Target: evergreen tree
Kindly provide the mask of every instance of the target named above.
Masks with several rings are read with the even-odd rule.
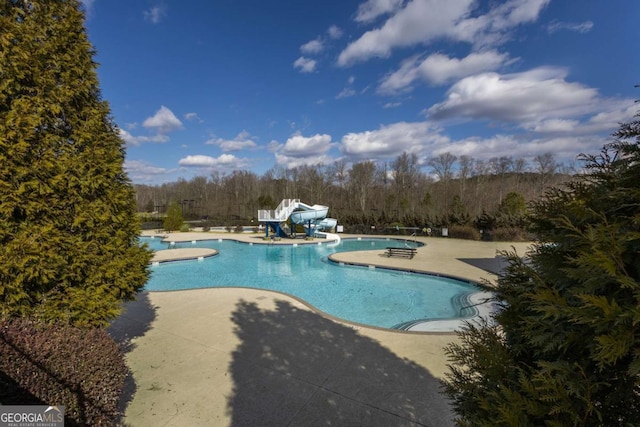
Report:
[[[180,229],[183,223],[183,218],[181,206],[177,202],[173,201],[168,207],[166,216],[164,220],[163,225],[164,229],[170,232],[175,231]]]
[[[504,215],[509,216],[524,216],[526,213],[526,201],[524,197],[520,193],[514,192],[509,192],[505,197],[498,207],[498,212]]]
[[[33,316],[45,321],[61,321],[81,326],[102,325],[119,313],[122,300],[131,300],[147,281],[150,252],[139,244],[139,225],[136,218],[132,185],[123,169],[124,149],[118,130],[111,118],[108,104],[101,99],[92,47],[86,36],[84,17],[77,0],[8,0],[0,3],[0,317]]]
[[[623,126],[615,135],[618,140],[605,146],[599,155],[584,156],[588,172],[565,188],[551,191],[533,207],[531,229],[539,238],[526,262],[510,253],[510,264],[498,281],[496,298],[502,309],[485,325],[468,325],[460,334],[461,342],[450,345],[447,350],[451,366],[445,382],[445,391],[452,400],[461,425],[496,426],[640,426],[640,124],[637,120]]]

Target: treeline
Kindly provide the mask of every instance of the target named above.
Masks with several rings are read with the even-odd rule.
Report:
[[[535,157],[531,163],[522,158],[500,157],[486,161],[445,153],[430,159],[426,165],[419,163],[416,155],[404,153],[391,162],[379,163],[365,161],[349,165],[341,160],[330,165],[306,165],[291,169],[272,168],[262,176],[244,170],[225,175],[218,173],[155,186],[135,185],[138,210],[159,217],[165,213],[170,204],[176,202],[181,205],[184,218],[188,220],[207,220],[210,225],[255,224],[258,209],[275,209],[282,199],[295,198],[309,204],[322,204],[330,207],[329,216],[337,219],[347,232],[368,233],[372,231],[383,232],[389,228],[406,227],[439,229],[443,227],[468,226],[486,232],[501,227],[516,227],[521,226],[527,203],[540,197],[547,188],[560,185],[571,179],[576,172],[575,168],[557,163],[551,153]]]

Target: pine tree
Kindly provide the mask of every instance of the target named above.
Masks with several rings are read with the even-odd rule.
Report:
[[[181,206],[178,203],[174,201],[168,207],[166,216],[164,220],[163,225],[164,229],[170,232],[175,231],[180,229],[183,223],[183,219]]]
[[[86,36],[83,13],[77,0],[7,0],[0,3],[0,316],[33,316],[45,321],[61,321],[81,326],[102,325],[119,313],[121,301],[133,299],[148,279],[149,251],[138,243],[139,227],[135,214],[133,187],[123,169],[125,153],[118,129],[111,119],[109,105],[101,99],[92,47]]]
[[[531,426],[640,426],[640,122],[636,120],[622,126],[614,135],[618,140],[605,146],[599,155],[583,156],[588,172],[564,188],[551,191],[533,207],[531,229],[539,239],[525,262],[514,254],[509,254],[510,264],[498,280],[496,298],[502,308],[485,326],[470,325],[460,333],[460,342],[450,345],[447,350],[451,365],[445,381],[445,391],[452,400],[461,425],[495,426],[504,425]]]

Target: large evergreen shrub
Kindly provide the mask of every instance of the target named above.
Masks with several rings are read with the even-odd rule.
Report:
[[[445,383],[446,392],[452,400],[461,425],[486,426],[640,426],[640,247],[640,121],[635,121],[621,126],[616,143],[608,144],[599,155],[585,156],[588,173],[568,184],[567,188],[551,190],[542,201],[533,205],[531,229],[539,239],[526,262],[511,253],[509,267],[498,280],[497,299],[503,308],[486,327],[469,325],[461,334],[461,342],[447,347],[451,368]]]
[[[172,202],[168,207],[166,216],[163,223],[163,226],[165,230],[170,232],[180,230],[183,225],[184,219],[183,221],[182,209],[180,205],[176,202]]]
[[[93,53],[83,25],[84,17],[77,0],[37,1],[9,0],[0,2],[0,317],[33,315],[46,321],[60,321],[80,325],[102,325],[118,314],[122,300],[131,300],[147,281],[150,253],[138,243],[139,228],[135,213],[133,189],[123,169],[124,153],[123,142],[111,118],[108,104],[101,99]]]

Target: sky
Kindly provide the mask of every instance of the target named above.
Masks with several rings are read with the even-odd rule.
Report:
[[[638,53],[640,2],[636,0],[370,0],[362,1],[340,0],[83,0],[88,35],[95,49],[101,90],[126,144],[125,168],[134,183],[152,185],[246,169],[261,176],[268,170],[345,161],[348,165],[362,161],[391,162],[404,152],[416,155],[424,171],[429,173],[428,160],[446,152],[482,160],[504,156],[526,159],[530,164],[535,156],[551,152],[557,161],[572,165],[579,153],[597,154],[621,123],[631,120],[639,107],[640,61]]]

